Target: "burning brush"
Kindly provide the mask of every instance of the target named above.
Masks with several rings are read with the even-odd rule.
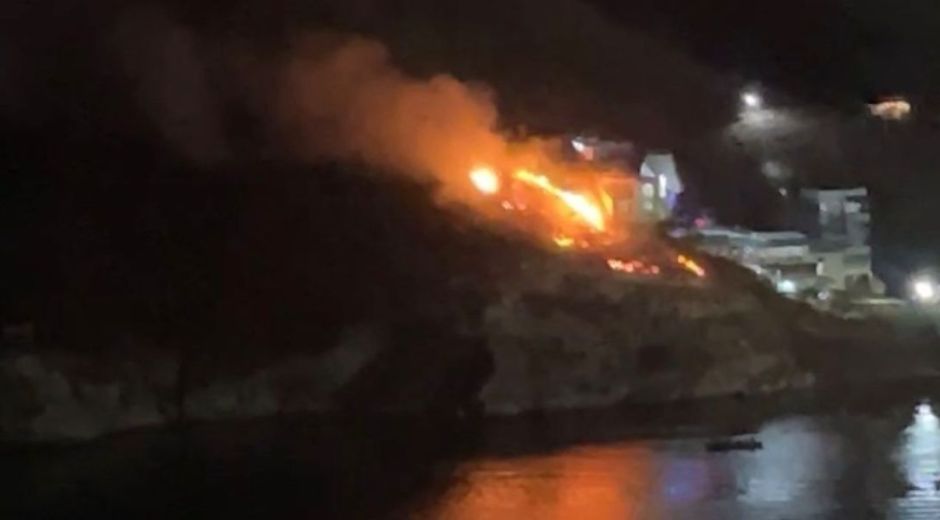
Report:
[[[552,242],[560,249],[581,249],[599,253],[598,249],[607,247],[623,238],[613,220],[613,199],[603,188],[593,192],[589,190],[577,191],[560,186],[546,175],[519,168],[513,174],[503,177],[492,167],[480,166],[470,170],[469,178],[475,189],[485,196],[499,198],[502,209],[532,216],[538,214],[538,219],[547,221]],[[688,272],[698,278],[706,278],[706,270],[694,260],[685,255],[678,254],[666,269],[657,262],[637,259],[625,259],[614,256],[606,258],[606,265],[612,271],[634,276],[657,276],[670,271]]]

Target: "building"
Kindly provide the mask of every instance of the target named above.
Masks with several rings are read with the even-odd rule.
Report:
[[[639,170],[639,187],[637,201],[637,215],[640,220],[657,222],[664,220],[670,217],[675,209],[679,196],[684,189],[673,155],[667,152],[651,152],[645,156]]]
[[[801,222],[804,229],[812,238],[833,244],[858,245],[869,244],[871,218],[868,191],[863,186],[849,189],[805,190],[800,191],[801,211]]]
[[[812,252],[820,261],[819,275],[829,289],[844,291],[870,292],[881,295],[885,289],[884,284],[873,275],[872,267],[871,248],[867,245],[848,245],[823,242],[815,242],[812,248]]]
[[[653,223],[662,221],[671,217],[684,187],[680,177],[674,156],[669,151],[655,151],[642,155],[632,142],[605,140],[594,137],[576,136],[570,140],[571,148],[577,158],[593,162],[602,162],[616,167],[625,172],[636,172],[630,182],[633,187],[627,196],[625,190],[617,188],[613,189],[619,194],[613,196],[618,208],[617,213],[632,222],[644,222]],[[608,184],[617,185],[616,180],[609,180]]]
[[[804,190],[800,192],[801,212],[799,222],[804,230],[812,239],[811,251],[820,260],[820,275],[833,290],[852,291],[882,293],[885,285],[874,276],[872,268],[872,252],[869,244],[871,219],[868,189],[862,186],[846,189]]]
[[[803,190],[800,195],[800,208],[796,224],[799,231],[760,232],[736,228],[708,227],[692,232],[700,248],[711,254],[728,258],[756,272],[776,286],[780,292],[792,294],[808,291],[836,291],[859,295],[884,293],[884,284],[872,273],[872,250],[868,244],[871,220],[867,189],[862,188],[835,190]]]
[[[734,228],[712,227],[697,230],[694,235],[700,249],[710,254],[727,258],[750,269],[772,283],[780,292],[793,294],[803,291],[816,291],[825,289],[819,277],[820,265],[818,257],[812,252],[810,239],[803,233],[792,231],[763,232]]]
[[[576,154],[581,158],[590,161],[596,161],[608,163],[618,163],[633,166],[637,161],[637,148],[632,142],[626,141],[605,140],[596,137],[576,136],[570,140],[571,147]]]

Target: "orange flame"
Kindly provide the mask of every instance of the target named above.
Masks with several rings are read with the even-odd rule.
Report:
[[[704,278],[706,275],[706,271],[696,262],[690,258],[683,255],[678,255],[677,260],[678,264],[687,270],[691,272],[700,278]]]
[[[498,193],[501,188],[501,183],[499,177],[494,170],[488,167],[479,167],[472,170],[469,175],[471,181],[478,191],[486,195],[492,195]]]
[[[604,231],[606,227],[604,214],[600,207],[583,194],[569,191],[555,186],[549,178],[544,175],[535,174],[526,170],[518,170],[514,177],[520,181],[539,188],[545,192],[555,197],[563,203],[596,231]]]
[[[606,263],[611,270],[624,273],[653,276],[659,275],[662,272],[659,266],[652,264],[648,264],[638,260],[624,260],[613,258],[609,258]]]
[[[572,237],[560,235],[553,237],[553,240],[557,246],[564,249],[570,248],[575,244],[575,240]]]

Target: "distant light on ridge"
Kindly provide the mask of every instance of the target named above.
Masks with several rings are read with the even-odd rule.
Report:
[[[909,116],[912,110],[911,104],[905,98],[889,98],[873,104],[868,105],[871,115],[886,120],[892,120],[896,121],[905,119]]]
[[[742,101],[747,108],[752,109],[757,109],[761,108],[763,104],[763,100],[761,96],[757,93],[752,91],[748,91],[743,93],[741,97]]]

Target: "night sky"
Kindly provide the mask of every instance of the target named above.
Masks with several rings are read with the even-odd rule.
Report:
[[[631,2],[594,2],[600,7],[618,18],[624,25],[649,32],[676,43],[692,55],[710,65],[749,80],[759,80],[789,91],[807,101],[850,109],[854,105],[880,95],[898,93],[920,100],[935,101],[938,95],[937,87],[940,5],[929,0],[905,0],[899,3],[876,0],[800,0],[788,2],[757,2],[741,0],[718,0],[706,3],[681,0],[648,1],[640,0]]]

